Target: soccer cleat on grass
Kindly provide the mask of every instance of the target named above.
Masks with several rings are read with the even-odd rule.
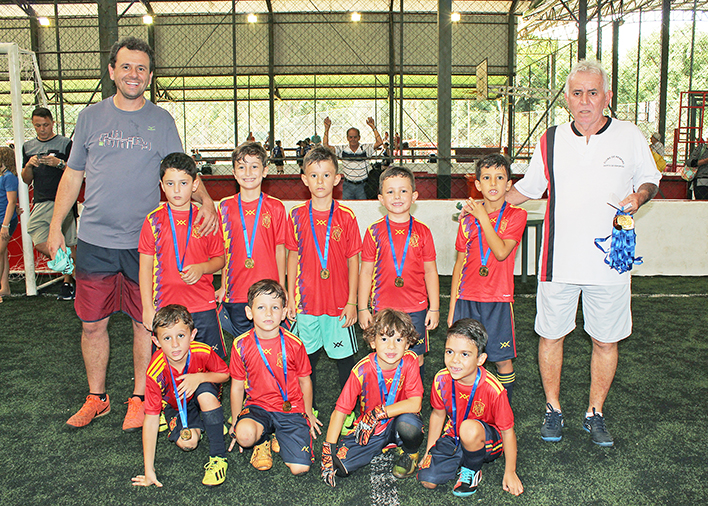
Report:
[[[161,411],[159,419],[159,432],[163,432],[167,430],[168,430],[169,427],[165,416],[164,411]]]
[[[353,424],[356,418],[355,411],[346,416],[341,432],[341,435],[345,436],[353,432],[354,430]]]
[[[208,463],[204,465],[205,471],[204,477],[202,483],[207,486],[216,486],[221,484],[225,481],[228,465],[226,457],[213,456]]]
[[[271,441],[271,449],[273,453],[280,453],[280,447],[279,443],[275,434],[273,434]]]
[[[562,439],[562,429],[564,425],[562,412],[556,411],[550,403],[547,403],[547,411],[544,416],[544,420],[541,429],[541,436],[544,441],[557,442]]]
[[[106,397],[106,401],[102,401],[98,396],[92,395],[88,395],[85,402],[79,411],[70,418],[66,423],[68,425],[73,428],[80,428],[86,426],[94,419],[105,415],[110,412],[110,400],[107,394]]]
[[[273,462],[271,451],[271,444],[270,440],[267,440],[261,444],[254,447],[250,462],[257,470],[263,471],[271,469]]]
[[[416,471],[418,461],[419,457],[419,453],[410,454],[403,452],[393,468],[392,473],[396,478],[402,479],[413,475]]]
[[[145,414],[144,411],[143,401],[137,397],[133,396],[125,403],[128,404],[128,409],[122,426],[122,430],[128,432],[133,432],[142,429]]]
[[[75,290],[74,286],[70,283],[63,283],[62,287],[60,288],[60,292],[58,296],[57,295],[57,300],[64,301],[69,301],[75,299]]]
[[[453,488],[453,495],[460,497],[467,497],[473,495],[477,490],[479,483],[481,482],[482,474],[481,470],[476,472],[465,467],[461,467],[457,482],[456,483]]]
[[[607,447],[613,446],[613,438],[606,428],[603,415],[596,413],[595,408],[593,408],[593,416],[584,418],[583,425],[584,430],[591,434],[592,442],[600,446]]]

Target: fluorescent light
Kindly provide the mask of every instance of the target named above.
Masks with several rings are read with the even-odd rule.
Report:
[[[46,27],[50,25],[50,21],[47,17],[41,16],[37,18],[37,20],[40,26]]]
[[[351,21],[355,22],[359,22],[361,19],[361,14],[357,12],[353,12],[351,15]]]
[[[256,23],[258,20],[257,15],[253,13],[250,13],[247,18],[248,22],[251,23]]]
[[[154,17],[149,14],[145,14],[142,19],[144,24],[146,25],[150,25],[153,24],[154,19],[152,18]]]
[[[454,22],[459,22],[461,19],[461,14],[458,12],[453,12],[451,15],[451,21]]]

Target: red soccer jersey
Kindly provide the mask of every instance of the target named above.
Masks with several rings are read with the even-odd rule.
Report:
[[[385,403],[382,399],[378,383],[378,377],[374,360],[377,353],[373,352],[358,362],[354,367],[336,403],[336,410],[348,414],[352,412],[358,399],[360,403],[360,415],[357,424],[363,415],[376,407]],[[424,391],[419,370],[418,357],[413,351],[406,351],[402,359],[403,364],[394,403],[414,397],[422,397]],[[386,383],[386,389],[390,389],[394,380],[396,368],[388,370],[382,370],[383,376]],[[385,424],[378,424],[374,434],[380,434],[392,419],[387,419]]]
[[[526,226],[527,213],[523,208],[507,205],[497,232],[500,238],[513,240],[517,242],[516,246],[503,262],[499,262],[490,250],[487,265],[490,274],[485,277],[479,274],[481,263],[479,243],[479,235],[475,218],[470,214],[466,215],[460,222],[455,246],[457,251],[465,253],[459,284],[456,288],[457,298],[478,302],[513,302],[514,286],[513,274],[514,270],[515,253]],[[497,211],[489,215],[491,223],[495,227],[499,212]],[[488,247],[486,239],[482,236],[482,246],[485,254]]]
[[[178,407],[175,397],[175,391],[168,366],[171,370],[178,388],[182,381],[176,379],[182,375],[184,371],[178,371],[170,366],[162,350],[158,349],[153,355],[147,369],[146,388],[144,406],[146,414],[159,415],[162,409],[162,401],[165,401],[177,411]],[[228,369],[225,363],[211,347],[203,343],[193,341],[190,345],[190,356],[187,374],[206,372],[228,373]],[[190,396],[187,401],[191,400]]]
[[[375,312],[388,307],[410,313],[428,309],[428,299],[425,278],[424,262],[436,261],[436,253],[431,232],[427,226],[412,216],[413,224],[409,246],[403,267],[402,276],[404,280],[404,287],[396,287],[394,282],[397,276],[394,264],[385,217],[370,225],[365,234],[362,252],[362,261],[373,262],[372,286],[371,290],[372,306]],[[390,221],[391,231],[396,254],[397,264],[401,264],[402,256],[409,228],[410,220],[403,224]]]
[[[493,375],[489,375],[484,367],[480,367],[481,373],[480,379],[469,414],[468,419],[480,420],[495,427],[500,431],[508,430],[514,426],[514,416],[509,404],[505,389]],[[444,409],[448,416],[442,435],[454,437],[454,431],[451,420],[452,414],[452,384],[453,380],[447,369],[442,369],[434,377],[431,393],[431,404],[434,409],[440,410]],[[455,381],[458,428],[463,421],[472,386],[467,386]]]
[[[277,383],[265,365],[257,347],[254,335],[254,328],[237,338],[234,342],[231,355],[229,373],[234,380],[245,381],[246,406],[256,405],[270,412],[284,412],[283,407],[284,400],[278,387],[283,388],[285,384],[280,338],[265,339],[259,339],[264,354],[271,368],[277,379]],[[292,406],[290,412],[305,413],[303,397],[298,378],[309,376],[311,372],[310,363],[304,345],[296,336],[286,330],[281,328],[284,334],[287,358],[288,378],[287,386],[288,400]]]
[[[348,259],[360,253],[362,246],[360,234],[356,218],[352,210],[336,201],[332,219],[327,267],[329,271],[329,279],[322,279],[320,275],[322,269],[311,230],[308,201],[292,208],[289,214],[289,220],[286,235],[286,248],[298,254],[298,267],[295,279],[295,301],[298,312],[315,316],[324,315],[339,317],[347,303],[349,292],[349,280]],[[313,209],[313,215],[320,252],[324,253],[329,211],[318,211]]]
[[[236,303],[247,303],[247,293],[250,286],[256,282],[266,278],[280,281],[275,254],[276,245],[285,244],[286,214],[282,201],[262,193],[263,199],[252,255],[254,263],[253,268],[245,268],[245,262],[247,258],[245,241],[238,203],[238,194],[221,200],[218,205],[225,249],[225,282],[226,290],[223,302]],[[258,200],[242,204],[249,240],[252,240]]]
[[[210,310],[216,308],[212,274],[205,274],[193,285],[186,284],[181,278],[177,266],[171,227],[167,209],[168,203],[163,203],[147,216],[142,227],[138,249],[140,253],[153,256],[152,282],[153,303],[156,309],[175,303],[183,305],[192,313]],[[224,254],[223,240],[218,234],[211,234],[198,237],[193,229],[186,254],[185,249],[188,230],[189,211],[172,211],[174,220],[180,258],[184,255],[184,266],[205,262],[210,259]],[[193,221],[196,221],[198,209],[193,203]]]

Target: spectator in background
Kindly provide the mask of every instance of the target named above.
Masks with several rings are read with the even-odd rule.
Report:
[[[271,156],[273,162],[276,167],[277,174],[284,174],[284,154],[280,140],[276,140]]]
[[[659,133],[654,133],[651,138],[650,149],[658,170],[663,173],[666,169],[666,162],[664,158],[664,146],[661,142]]]
[[[708,200],[708,149],[703,138],[699,138],[695,147],[686,163],[687,166],[696,168],[695,175],[692,181],[694,196],[696,200]]]
[[[0,229],[0,304],[2,301],[2,297],[10,295],[9,276],[9,261],[7,248],[11,237],[16,229],[18,223],[18,219],[16,210],[18,181],[16,169],[14,153],[13,149],[6,147],[0,147],[0,218],[1,222]]]

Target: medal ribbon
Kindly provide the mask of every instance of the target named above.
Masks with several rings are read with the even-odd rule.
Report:
[[[376,368],[378,384],[382,403],[386,406],[392,405],[395,400],[402,369],[403,360],[399,361],[392,384],[389,390],[386,391],[385,381],[382,370],[379,365],[376,356],[374,356],[374,363]],[[382,425],[388,420],[381,420]]]
[[[632,269],[634,264],[643,264],[642,257],[634,257],[636,241],[636,234],[634,229],[624,230],[625,229],[618,230],[613,227],[612,234],[605,238],[597,238],[593,241],[597,247],[606,254],[604,261],[611,269],[615,269],[621,274]],[[611,239],[609,250],[604,249],[601,245]],[[628,213],[621,211],[617,211],[616,215],[628,215]]]
[[[239,192],[238,199],[238,203],[244,238],[246,253],[248,259],[252,258],[256,235],[257,231],[257,227],[260,215],[263,198],[263,193],[260,194],[253,227],[252,236],[250,240],[249,239],[241,199],[241,195]]]
[[[190,238],[192,234],[193,214],[193,208],[190,202],[188,227],[188,231],[184,253],[180,259],[179,249],[175,225],[171,209],[169,205],[167,207],[171,228],[177,267],[179,272],[182,272]]]
[[[329,248],[332,221],[335,204],[333,200],[330,210],[327,227],[325,240],[324,253],[321,252],[315,229],[313,216],[312,201],[309,201],[309,214],[311,229],[315,244],[320,263],[323,270],[327,268],[327,264]]]
[[[178,406],[179,415],[184,429],[188,428],[187,407],[187,396],[185,392],[183,402],[178,393],[178,388],[173,374],[171,366],[165,355],[165,360],[167,363],[167,367],[169,371],[174,391],[174,395]],[[188,352],[186,364],[182,374],[187,374],[191,356],[191,348]],[[163,357],[164,355],[164,349],[163,351]]]
[[[283,399],[284,402],[288,402],[287,381],[288,372],[287,371],[287,355],[284,336],[282,329],[279,330],[280,339],[282,355],[283,368],[285,385],[285,391],[281,387],[264,353],[254,328],[254,335],[257,348],[262,359],[268,371],[274,379]]]
[[[450,377],[452,384],[452,423],[455,436],[456,446],[459,446],[459,433],[457,419],[457,402],[455,385],[456,381]],[[466,420],[469,414],[481,375],[481,371],[478,367],[476,378],[468,400],[463,420],[462,421]]]
[[[474,221],[478,232],[478,238],[480,253],[481,266],[486,266],[491,250],[489,246],[486,251],[487,253],[483,252],[482,235],[481,227],[479,222],[475,217]],[[497,233],[501,222],[503,214],[507,204],[506,200],[500,209],[494,229],[495,233]]]
[[[398,263],[394,245],[392,235],[390,224],[388,216],[385,218],[391,250],[392,253],[394,266],[397,277],[402,277],[402,273],[412,233],[413,221],[413,216],[410,217],[408,232],[405,243],[400,264]]]

